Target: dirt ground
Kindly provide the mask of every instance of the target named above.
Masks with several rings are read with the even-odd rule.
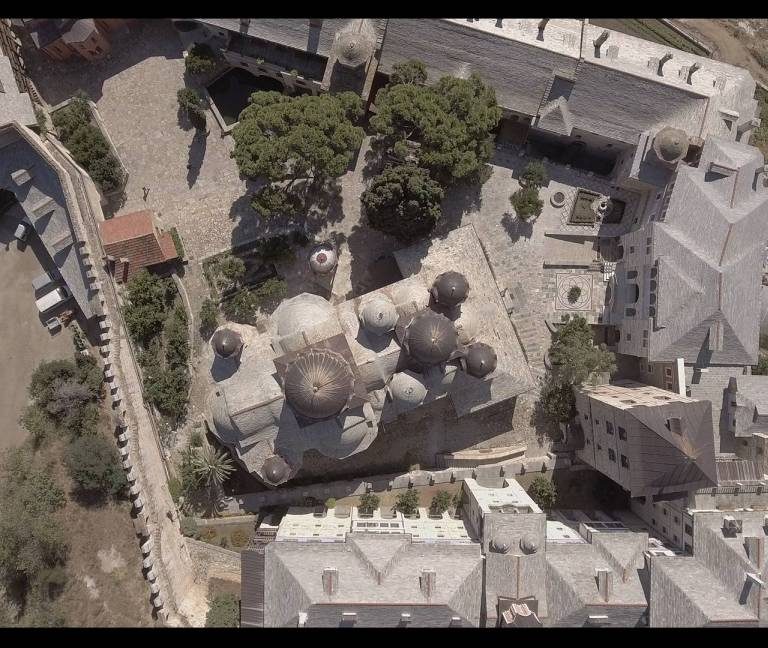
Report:
[[[10,211],[0,217],[0,278],[4,279],[0,293],[0,331],[3,341],[0,354],[0,451],[22,444],[27,432],[18,424],[18,419],[28,400],[27,387],[33,371],[41,361],[71,357],[74,349],[70,332],[63,328],[53,335],[45,328],[35,305],[35,297],[31,284],[32,279],[44,271],[40,259],[49,264],[39,240],[33,237],[29,244],[20,248],[12,235],[18,221]]]
[[[461,489],[462,482],[457,482],[434,485],[414,487],[419,493],[419,507],[429,507],[434,496],[440,490],[446,491],[452,496]],[[375,493],[380,499],[380,508],[385,509],[393,507],[395,503],[397,496],[408,489],[394,489]],[[337,500],[337,504],[353,506],[359,505],[359,497],[355,496],[349,496]]]

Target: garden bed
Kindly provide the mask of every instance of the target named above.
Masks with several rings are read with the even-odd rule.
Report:
[[[230,549],[234,551],[242,551],[246,549],[255,536],[255,522],[251,521],[249,522],[235,523],[209,523],[204,525],[200,525],[198,531],[198,539],[209,544]]]

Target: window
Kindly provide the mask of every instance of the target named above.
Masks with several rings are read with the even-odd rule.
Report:
[[[675,515],[673,519],[676,524],[679,523],[679,517]]]
[[[668,512],[666,508],[663,508],[662,511],[664,516],[668,516]]]
[[[102,53],[102,49],[98,46],[96,46],[95,49],[97,53]]]
[[[666,367],[665,370],[665,376],[669,378],[672,378],[672,368],[670,367]]]
[[[614,450],[609,448],[608,450],[608,454],[609,460],[613,461],[614,463],[616,460],[616,455]]]
[[[595,419],[594,421],[594,425],[599,425],[600,423],[598,419]]]
[[[662,533],[665,535],[667,535],[667,530],[665,526],[662,526]]]
[[[628,458],[624,455],[623,454],[620,456],[621,462],[621,466],[624,468],[629,469],[630,466]]]
[[[692,535],[692,529],[691,525],[687,524],[684,525],[684,530],[686,534],[691,535]]]
[[[590,445],[591,443],[591,442],[588,438],[584,440],[586,445]]]
[[[692,554],[693,552],[691,545],[687,543],[685,543],[684,548],[686,552]]]
[[[597,450],[600,451],[602,450],[602,447],[598,442],[597,446]]]
[[[613,426],[611,422],[606,421],[606,432],[609,436],[614,434]]]
[[[632,338],[631,333],[627,333],[626,338],[627,341],[631,341]]]
[[[618,429],[619,439],[622,440],[626,441],[627,440],[627,436],[626,431],[623,427],[619,426]]]
[[[630,254],[634,254],[635,249],[634,246],[630,246],[629,248],[629,252]]]
[[[656,526],[657,523],[655,518],[652,518],[651,522],[652,524],[652,526]]]
[[[589,419],[588,414],[585,413],[583,414],[584,420],[588,420]]]
[[[679,540],[677,535],[673,535],[673,539],[676,544],[677,542],[678,544]]]

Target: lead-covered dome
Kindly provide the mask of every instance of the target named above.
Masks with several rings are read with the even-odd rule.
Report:
[[[368,20],[360,19],[351,23],[338,33],[333,45],[333,50],[339,63],[350,68],[358,67],[370,59],[376,46],[376,34]]]
[[[325,299],[316,294],[302,293],[280,304],[274,315],[277,322],[277,334],[282,337],[288,336],[300,331],[308,329],[331,318],[335,312],[333,306]]]
[[[416,406],[422,403],[427,394],[427,389],[423,382],[417,375],[410,371],[402,371],[394,374],[389,384],[389,391],[393,401],[399,405],[412,406]]]
[[[265,480],[272,484],[277,484],[286,479],[290,472],[290,468],[283,458],[278,455],[270,455],[264,462],[262,468],[262,472]]]
[[[481,378],[490,373],[497,367],[497,355],[493,348],[484,343],[475,343],[468,348],[465,358],[468,373],[474,377]]]
[[[429,309],[424,309],[415,315],[405,332],[405,342],[408,354],[419,363],[426,365],[434,365],[448,360],[458,346],[458,334],[452,322],[445,316]]]
[[[378,296],[373,299],[364,305],[360,312],[360,321],[365,330],[376,335],[383,335],[392,330],[397,322],[398,318],[398,314],[395,305],[388,299],[382,296]]]
[[[283,378],[285,397],[290,406],[304,416],[314,419],[323,419],[339,413],[347,403],[353,391],[353,374],[346,360],[340,354],[324,349],[307,351],[297,355],[287,367]]]
[[[524,554],[529,555],[537,552],[539,548],[539,544],[537,538],[533,535],[529,533],[525,533],[520,540],[520,547]]]
[[[236,332],[227,328],[219,328],[213,335],[210,342],[215,354],[220,357],[226,359],[231,357],[238,353],[242,346],[242,337]]]
[[[665,127],[658,132],[654,138],[653,143],[653,148],[658,157],[666,162],[671,163],[677,162],[685,156],[687,152],[689,144],[687,134],[681,129],[669,127]]]
[[[453,307],[464,301],[467,297],[469,292],[469,284],[466,278],[463,274],[453,271],[447,271],[437,276],[432,287],[431,292],[436,302],[442,305]]]

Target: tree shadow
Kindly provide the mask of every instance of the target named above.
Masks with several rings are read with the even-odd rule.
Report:
[[[432,233],[432,238],[445,238],[449,232],[460,226],[463,218],[466,214],[480,210],[482,203],[481,191],[483,185],[465,182],[448,187],[445,191],[445,196],[442,203],[441,217]]]
[[[522,237],[530,239],[533,232],[533,223],[532,219],[526,220],[520,218],[510,213],[505,213],[502,218],[501,223],[513,243],[517,242]]]
[[[207,132],[200,128],[197,128],[189,148],[189,154],[187,168],[187,183],[189,188],[193,187],[197,179],[205,156],[207,145]]]

